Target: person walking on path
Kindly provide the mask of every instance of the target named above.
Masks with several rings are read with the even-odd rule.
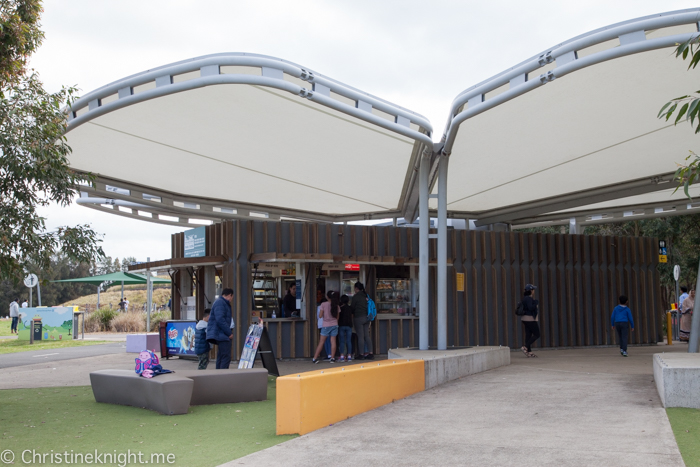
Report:
[[[691,289],[690,293],[688,295],[683,301],[680,308],[681,313],[679,339],[682,341],[689,341],[691,326],[692,316],[694,308],[695,290]]]
[[[630,329],[634,332],[634,324],[632,314],[628,306],[628,298],[624,295],[619,296],[619,304],[614,309],[611,316],[611,321],[612,329],[616,330],[620,345],[620,352],[623,357],[628,357],[627,348]]]
[[[339,298],[338,292],[330,292],[330,301],[323,302],[320,306],[320,316],[323,320],[323,326],[321,329],[321,337],[312,361],[315,364],[319,363],[319,359],[320,353],[324,350],[324,346],[327,339],[330,339],[331,345],[331,354],[330,363],[335,363],[336,343],[336,338],[338,334],[338,317],[340,313]]]
[[[340,362],[352,361],[352,328],[353,324],[351,307],[349,305],[350,301],[348,295],[343,295],[340,300],[341,304],[339,321],[339,338]]]
[[[11,302],[9,307],[10,311],[9,315],[12,319],[11,326],[11,333],[17,334],[18,321],[19,317],[19,303],[17,298]]]
[[[26,299],[22,302],[21,307],[24,308],[28,308],[29,304],[28,306],[28,303]]]
[[[680,287],[681,294],[678,300],[678,304],[679,308],[680,309],[683,302],[689,296],[688,289],[687,287],[683,286]]]
[[[361,282],[357,282],[354,287],[355,293],[352,298],[350,306],[353,314],[354,327],[358,337],[357,348],[358,360],[368,359],[373,360],[373,348],[370,336],[369,328],[371,323],[368,319],[368,297],[365,291],[365,287]]]
[[[207,339],[210,341],[215,341],[218,347],[217,352],[216,369],[228,369],[230,364],[233,334],[231,326],[232,322],[231,302],[233,297],[233,290],[230,288],[226,288],[222,291],[222,295],[216,300],[212,306],[209,319],[206,330]]]
[[[540,331],[538,319],[538,300],[534,299],[534,294],[537,287],[531,284],[527,284],[524,289],[524,296],[522,302],[524,313],[520,318],[525,330],[525,345],[521,349],[524,354],[528,357],[537,357],[537,355],[533,353],[531,347],[534,342],[540,338]]]
[[[198,370],[206,370],[209,362],[209,352],[211,348],[206,336],[206,331],[210,315],[210,309],[206,309],[204,312],[203,317],[196,325],[195,338],[195,352],[198,358]]]

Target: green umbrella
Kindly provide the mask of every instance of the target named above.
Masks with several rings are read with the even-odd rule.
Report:
[[[146,284],[147,280],[146,276],[138,274],[121,272],[117,272],[108,274],[88,277],[50,281],[53,282],[63,282],[86,283],[98,286],[105,282],[120,282],[127,285],[138,284]],[[156,277],[152,277],[152,284],[168,284],[172,282],[168,279],[164,279]]]
[[[123,288],[124,284],[130,285],[135,284],[147,284],[147,279],[145,275],[122,272],[116,272],[108,274],[88,277],[50,281],[53,282],[62,282],[85,283],[94,285],[98,287],[105,282],[121,282],[122,288],[122,300],[123,298]],[[169,284],[172,282],[168,279],[164,279],[156,277],[152,277],[151,280],[152,284]],[[98,289],[98,309],[99,307],[99,288]]]

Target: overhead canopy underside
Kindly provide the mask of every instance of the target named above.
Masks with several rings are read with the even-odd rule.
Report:
[[[402,199],[409,186],[420,144],[432,144],[425,119],[417,115],[286,63],[264,57],[230,54],[196,59],[183,64],[176,64],[122,80],[86,96],[73,107],[75,117],[67,139],[73,150],[70,161],[75,169],[96,174],[104,186],[101,193],[144,205],[153,212],[189,213],[199,218],[257,213],[327,219],[376,215],[383,217],[401,215]],[[313,77],[311,83],[292,74],[296,71]]]
[[[419,115],[291,63],[261,55],[219,54],[180,62],[128,77],[92,92],[75,103],[70,111],[68,141],[73,149],[70,161],[74,168],[97,175],[97,184],[85,188],[84,204],[94,208],[161,223],[187,225],[194,219],[215,220],[228,217],[296,218],[330,222],[407,216],[412,221],[417,205],[419,159],[424,152],[432,158],[431,183],[435,183],[437,161],[449,155],[447,205],[450,216],[477,219],[477,225],[504,223],[520,226],[564,223],[570,218],[598,222],[696,209],[680,190],[674,193],[673,173],[698,139],[686,122],[677,126],[655,117],[667,100],[696,90],[696,74],[672,53],[675,45],[697,34],[700,8],[645,17],[602,28],[564,42],[460,94],[453,104],[442,145],[433,146],[430,123]],[[691,187],[692,194],[700,195],[698,187]]]
[[[674,194],[673,172],[697,144],[697,137],[687,123],[677,125],[657,118],[658,110],[670,99],[694,91],[697,86],[697,74],[687,70],[688,63],[675,57],[674,46],[697,32],[698,10],[654,16],[612,26],[571,40],[532,59],[537,64],[528,74],[517,76],[506,72],[462,94],[453,107],[454,118],[448,127],[446,152],[450,153],[448,183],[448,209],[453,215],[479,219],[477,225],[501,222],[517,225],[585,216],[630,214],[635,209],[689,203],[681,189]],[[664,21],[672,26],[651,28],[658,25]],[[527,69],[527,61],[514,69]],[[597,41],[585,40],[598,35]]]

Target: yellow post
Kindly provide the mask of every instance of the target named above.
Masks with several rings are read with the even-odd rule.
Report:
[[[667,343],[668,345],[672,345],[672,331],[673,333],[672,326],[672,319],[671,312],[667,312],[666,317],[667,337]]]

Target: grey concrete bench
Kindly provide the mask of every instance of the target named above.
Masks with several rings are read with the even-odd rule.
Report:
[[[267,387],[268,371],[264,369],[230,369],[226,370],[196,370],[178,371],[177,374],[194,380],[194,387],[189,405],[202,405],[262,401],[267,399]]]
[[[188,410],[194,386],[194,381],[176,373],[162,375],[149,379],[138,376],[133,370],[100,370],[90,373],[91,384],[95,399],[98,402],[147,408],[167,415],[186,414]]]
[[[190,405],[200,405],[260,401],[267,399],[267,370],[263,369],[202,370],[180,371],[170,374],[160,375],[150,379],[141,377],[131,370],[101,370],[89,373],[96,402],[147,408],[167,415],[186,414]]]

